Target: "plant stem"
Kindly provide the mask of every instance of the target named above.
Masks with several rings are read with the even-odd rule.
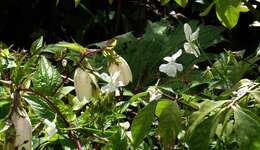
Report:
[[[35,95],[38,96],[42,97],[55,111],[58,115],[63,121],[66,127],[69,127],[70,125],[68,121],[66,119],[62,114],[59,109],[55,106],[47,96],[42,95],[42,94],[35,91],[31,89],[27,89],[23,88],[19,90],[30,92]],[[69,137],[74,141],[76,145],[78,150],[82,150],[82,148],[80,142],[76,137],[74,132],[72,131],[69,132]]]
[[[228,106],[228,108],[232,107],[233,105],[237,103],[240,99],[244,98],[248,93],[248,90],[249,91],[253,90],[259,86],[260,86],[260,83],[258,83],[250,87],[247,91],[247,92],[243,93],[242,95],[237,97],[232,101],[231,102]]]
[[[199,110],[198,106],[191,104],[188,103],[180,99],[172,97],[171,95],[164,93],[163,94],[163,95],[173,100],[175,100],[180,103],[189,107],[195,110]]]

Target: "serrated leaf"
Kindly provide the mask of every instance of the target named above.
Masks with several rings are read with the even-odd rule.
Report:
[[[182,7],[185,8],[188,2],[188,0],[175,0],[176,3]]]
[[[56,89],[57,89],[61,82],[62,81],[61,76],[59,73],[50,63],[45,57],[41,57],[41,58],[38,64],[37,69],[33,76],[32,81],[33,85],[33,89],[47,96],[53,95]]]
[[[49,120],[53,120],[55,118],[55,114],[54,112],[46,101],[42,98],[41,97],[30,94],[27,94],[22,97],[25,99],[25,100],[32,108],[35,113],[42,118],[45,118]]]
[[[234,111],[235,125],[235,132],[238,143],[239,146],[241,150],[256,150],[260,149],[260,123],[259,116],[258,116],[255,114],[246,109],[245,109],[238,106],[237,107],[233,107]]]
[[[260,102],[260,89],[256,89],[258,90],[251,91],[249,92],[255,99],[259,104]]]
[[[50,97],[50,98],[54,104],[59,110],[64,117],[65,117],[66,121],[71,122],[73,122],[76,118],[76,114],[73,112],[71,107],[63,102],[62,100],[56,97]]]
[[[181,126],[181,114],[178,106],[176,102],[171,100],[162,100],[157,103],[156,111],[158,111],[158,106],[159,106],[159,108],[163,108],[160,105],[164,105],[163,109],[159,111],[161,112],[156,115],[160,114],[159,115],[159,124],[158,128],[160,136],[161,137],[164,149],[174,149],[175,141],[178,134],[180,130]],[[168,103],[167,104],[167,105],[164,104]]]
[[[134,119],[132,123],[131,130],[133,141],[133,145],[135,148],[139,146],[143,140],[147,135],[149,132],[151,128],[152,123],[154,118],[154,114],[156,107],[157,102],[155,101],[153,101],[143,108]]]
[[[240,10],[241,3],[240,5],[240,0],[218,0],[216,4],[216,11],[217,17],[222,24],[224,26],[230,29],[234,27],[237,23],[239,18]]]
[[[33,54],[37,53],[38,50],[42,47],[43,47],[43,36],[40,37],[33,42],[30,49],[30,53]]]

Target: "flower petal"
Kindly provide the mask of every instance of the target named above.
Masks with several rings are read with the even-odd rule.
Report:
[[[165,73],[169,76],[175,77],[176,75],[176,70],[177,72],[176,67],[169,63],[170,64],[164,64],[160,65],[159,70],[164,73]]]
[[[172,59],[172,57],[166,56],[168,57],[165,57],[162,59],[168,62],[174,61]]]
[[[177,70],[180,71],[184,70],[183,69],[183,68],[182,64],[176,63],[175,65]]]
[[[190,39],[192,41],[194,41],[198,39],[199,35],[200,28],[198,27],[195,32],[191,34]]]
[[[190,38],[192,34],[192,30],[189,24],[185,23],[184,26],[184,30],[185,36],[187,41],[190,42],[191,40],[191,38]]]
[[[111,77],[106,73],[102,73],[100,76],[104,81],[109,82],[111,81]]]
[[[176,53],[171,56],[171,58],[174,62],[178,57],[180,57],[182,53],[182,50],[180,48]]]

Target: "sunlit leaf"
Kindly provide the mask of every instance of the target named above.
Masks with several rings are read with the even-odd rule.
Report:
[[[241,3],[240,5],[240,0],[218,0],[216,4],[216,11],[217,17],[222,24],[224,26],[230,29],[234,27],[237,23],[239,18],[240,10]]]
[[[45,118],[49,120],[53,120],[55,117],[55,113],[51,107],[42,97],[33,95],[31,94],[26,94],[25,96],[24,94],[24,98],[26,102],[30,105],[35,113],[39,116],[43,118]]]
[[[37,53],[38,50],[42,47],[43,47],[43,36],[40,37],[33,42],[30,49],[30,53],[33,54]]]
[[[182,7],[185,8],[188,2],[188,0],[175,0],[176,3]]]
[[[50,95],[54,94],[55,90],[57,90],[57,89],[61,82],[62,81],[61,76],[59,73],[50,63],[45,57],[41,57],[41,58],[38,64],[37,69],[33,76],[32,81],[33,85],[33,89],[45,95]]]

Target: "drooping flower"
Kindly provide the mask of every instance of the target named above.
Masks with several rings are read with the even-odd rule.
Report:
[[[197,43],[195,43],[199,36],[199,30],[201,29],[197,28],[195,32],[192,33],[192,30],[189,24],[185,23],[184,26],[184,31],[187,42],[184,43],[184,51],[185,49],[186,53],[189,53],[195,55],[195,57],[198,57],[200,54],[199,47],[195,44]]]
[[[75,70],[74,79],[74,85],[77,97],[80,101],[86,101],[88,102],[92,96],[93,88],[92,89],[92,85],[91,81],[92,82],[89,71],[85,70],[85,71],[80,68],[78,68]]]
[[[118,78],[120,74],[120,72],[116,72],[110,76],[106,73],[102,73],[100,76],[103,80],[107,82],[108,84],[105,85],[101,87],[101,92],[104,93],[108,93],[116,91],[118,88],[124,86],[123,82],[119,80],[118,79]]]
[[[181,48],[180,50],[179,50],[174,54],[170,57],[168,57],[168,56],[163,59],[169,63],[165,64],[161,64],[159,67],[159,70],[164,73],[165,73],[169,76],[174,77],[176,76],[177,71],[182,71],[183,69],[183,68],[182,64],[177,63],[175,62],[177,58],[181,56],[182,52]]]
[[[119,55],[115,61],[117,62],[112,62],[109,67],[108,70],[109,74],[113,76],[116,72],[120,72],[120,74],[119,74],[117,79],[118,81],[122,81],[123,85],[125,86],[131,82],[132,80],[132,73],[130,68],[128,64],[124,59],[124,58],[120,56]]]

